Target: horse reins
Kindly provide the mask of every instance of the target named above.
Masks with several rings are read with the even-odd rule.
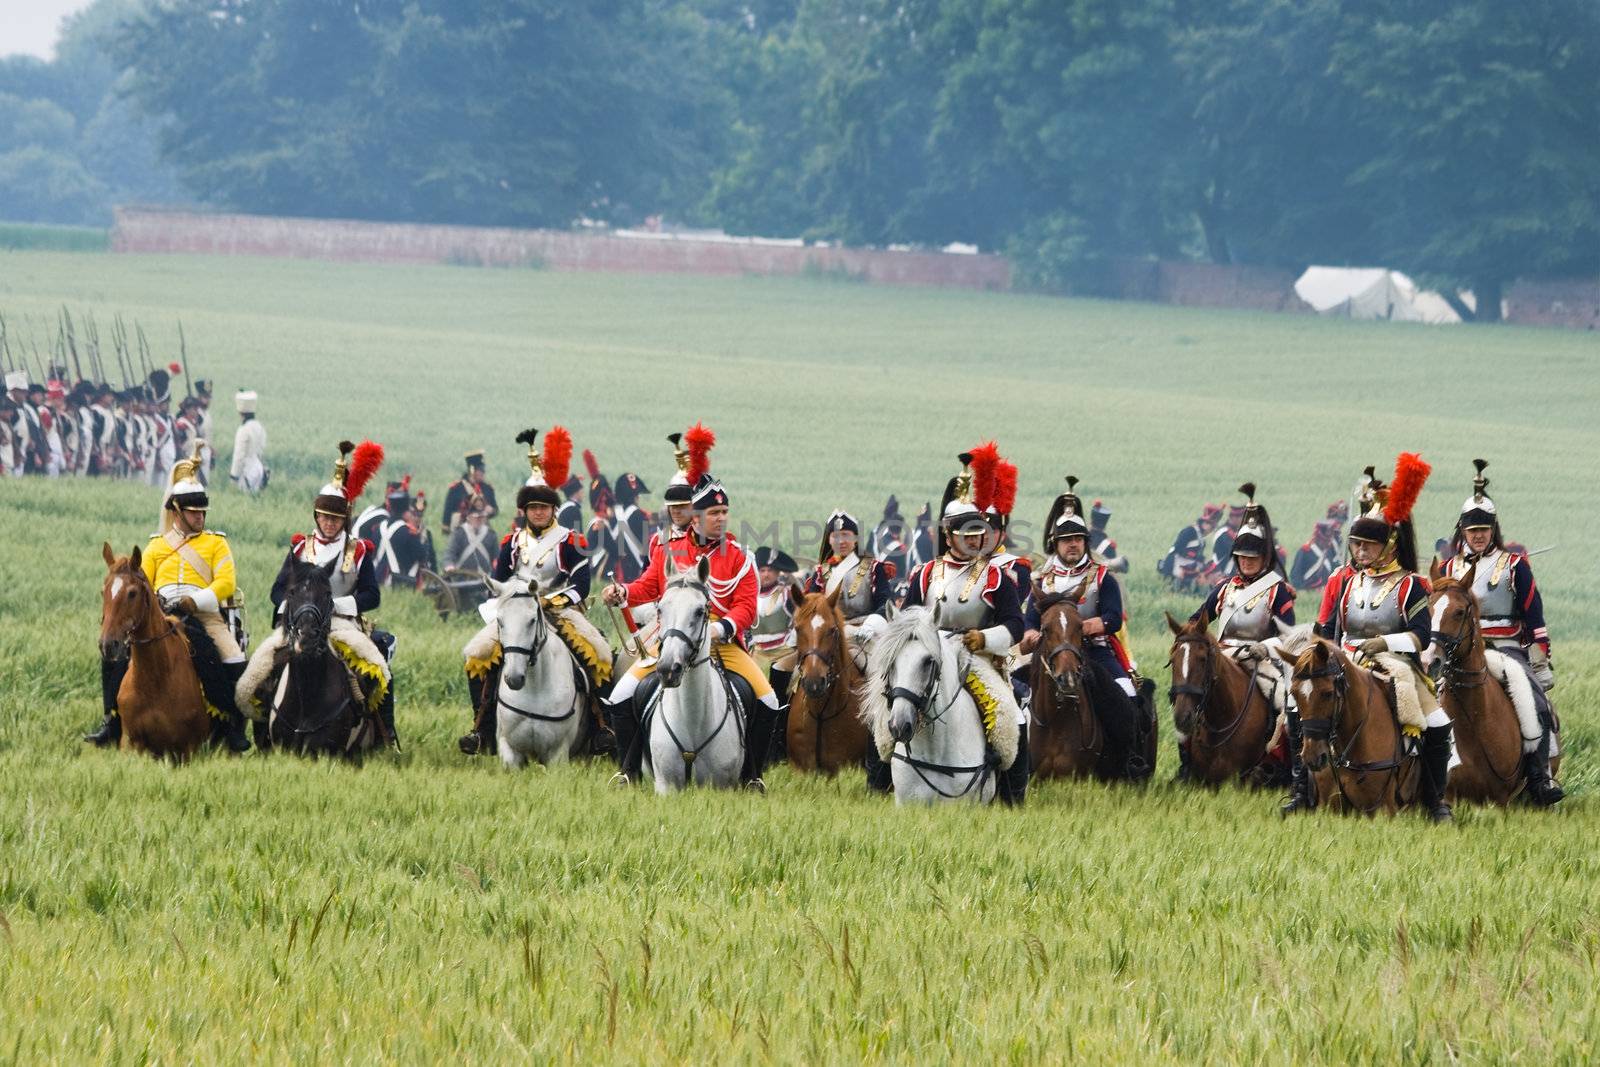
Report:
[[[1257,691],[1260,668],[1259,660],[1253,664],[1246,691],[1239,713],[1227,726],[1219,729],[1212,726],[1203,711],[1210,706],[1210,697],[1216,685],[1217,673],[1212,660],[1218,650],[1206,635],[1193,635],[1176,639],[1173,647],[1187,644],[1203,644],[1205,648],[1204,660],[1206,673],[1204,686],[1184,684],[1170,686],[1168,693],[1169,704],[1175,704],[1177,697],[1188,696],[1195,699],[1197,712],[1194,722],[1197,734],[1202,729],[1216,740],[1199,739],[1201,744],[1208,748],[1220,748],[1229,743],[1242,726]]]
[[[994,768],[989,760],[977,766],[950,766],[919,759],[910,755],[909,742],[899,742],[904,751],[891,750],[891,760],[898,759],[910,766],[927,786],[944,799],[960,799],[966,796],[987,781]],[[919,722],[931,726],[941,721],[960,696],[961,687],[937,713],[929,714],[927,709],[936,705],[942,677],[941,664],[937,664],[933,679],[926,691],[918,692],[897,686],[885,689],[885,694],[890,704],[896,699],[903,699],[912,705]],[[959,792],[947,792],[927,778],[925,771],[950,775],[971,774],[967,786]],[[958,662],[958,675],[965,673]]]
[[[1483,667],[1468,670],[1460,666],[1457,651],[1465,644],[1469,650],[1479,647],[1482,635],[1475,632],[1477,606],[1475,600],[1469,593],[1457,632],[1452,636],[1436,630],[1430,632],[1430,639],[1443,648],[1441,688],[1470,690],[1484,687],[1488,676],[1487,661]],[[1500,772],[1481,737],[1474,728],[1473,734],[1485,764],[1504,787],[1520,783],[1520,760],[1509,776]],[[1463,716],[1468,716],[1464,702],[1461,708]],[[1520,740],[1521,732],[1519,720],[1518,735]]]
[[[669,720],[663,715],[661,721],[670,738],[678,749],[684,765],[685,785],[692,784],[692,767],[699,754],[706,749],[725,727],[734,707],[739,701],[730,681],[724,676],[720,677],[725,693],[725,704],[723,716],[708,736],[697,746],[691,749],[677,736]],[[673,637],[683,640],[690,650],[690,657],[684,665],[685,671],[713,661],[707,639],[710,623],[709,612],[697,636],[692,638],[684,631],[675,627],[664,630],[661,636],[661,645],[664,649],[666,640]],[[686,577],[678,577],[668,582],[668,588],[678,587],[692,589],[705,597],[709,610],[710,592],[704,584]],[[665,685],[658,691],[642,719],[648,723],[664,695]],[[702,656],[699,651],[703,645],[707,649]]]
[[[1328,665],[1308,672],[1303,676],[1309,679],[1331,678],[1334,695],[1334,706],[1329,716],[1301,720],[1302,737],[1333,743],[1346,706],[1348,681],[1343,666],[1336,658],[1330,657]],[[1370,807],[1360,808],[1353,804],[1343,786],[1340,769],[1353,771],[1359,780],[1371,773],[1386,771],[1392,777],[1397,775],[1402,764],[1402,742],[1398,727],[1395,746],[1395,756],[1388,760],[1354,763],[1348,758],[1369,719],[1364,717],[1355,729],[1341,751],[1330,762],[1336,785],[1342,797],[1364,815],[1373,814],[1382,803],[1381,799]]]

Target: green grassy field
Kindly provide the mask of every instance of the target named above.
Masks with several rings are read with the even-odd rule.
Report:
[[[239,385],[259,390],[275,478],[262,500],[218,490],[211,521],[230,533],[259,630],[271,577],[343,435],[381,439],[391,463],[440,496],[466,447],[489,448],[492,478],[507,494],[523,474],[514,432],[559,421],[613,473],[631,468],[659,490],[671,468],[663,435],[701,417],[720,435],[713,466],[729,484],[737,515],[759,526],[849,508],[871,522],[891,490],[911,507],[937,495],[958,451],[991,434],[1022,467],[1021,517],[1039,522],[1066,472],[1116,509],[1111,529],[1135,563],[1128,587],[1136,652],[1164,689],[1162,612],[1194,606],[1158,588],[1152,562],[1198,506],[1252,477],[1292,545],[1365,466],[1417,448],[1437,467],[1418,512],[1427,538],[1446,531],[1483,454],[1512,537],[1557,549],[1539,557],[1570,750],[1567,801],[1555,812],[1471,810],[1443,831],[1417,821],[1278,820],[1272,796],[1051,784],[1033,792],[1027,811],[900,811],[866,796],[858,780],[824,783],[775,772],[770,796],[615,794],[597,765],[513,774],[454,752],[466,713],[458,653],[471,621],[438,622],[416,598],[392,594],[379,618],[400,637],[397,684],[406,752],[355,768],[252,755],[173,768],[82,747],[76,734],[99,719],[94,646],[103,538],[125,550],[153,530],[159,494],[126,484],[4,482],[0,496],[0,1053],[14,1061],[419,1061],[446,1058],[976,1062],[1060,1059],[1303,1063],[1591,1060],[1599,1040],[1600,916],[1593,759],[1600,680],[1600,583],[1590,556],[1600,345],[1592,335],[1519,329],[1438,329],[1001,295],[887,290],[820,279],[679,279],[14,252],[0,254],[0,313],[50,318],[61,305],[140,320],[159,349],[183,322],[194,372],[218,379],[224,450],[235,424],[226,397]]]

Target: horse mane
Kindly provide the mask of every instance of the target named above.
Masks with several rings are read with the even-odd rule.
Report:
[[[1066,590],[1040,595],[1036,601],[1036,607],[1042,617],[1047,612],[1061,603],[1070,599],[1070,595]]]
[[[940,662],[940,692],[951,695],[960,684],[955,656],[947,656],[941,633],[935,625],[932,612],[924,607],[916,606],[901,610],[875,640],[869,658],[867,673],[859,694],[861,720],[877,733],[876,724],[887,720],[889,709],[886,681],[893,665],[910,645],[919,644]]]

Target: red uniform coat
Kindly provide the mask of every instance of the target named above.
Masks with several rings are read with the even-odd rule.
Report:
[[[692,535],[675,538],[669,543],[678,571],[693,571],[702,557],[709,560],[709,581],[711,609],[715,617],[732,622],[734,639],[743,646],[746,631],[755,625],[758,615],[759,581],[753,557],[732,535],[726,535],[718,541],[707,544]],[[666,587],[665,550],[659,540],[653,544],[649,562],[644,573],[635,581],[626,586],[629,607],[658,601]]]

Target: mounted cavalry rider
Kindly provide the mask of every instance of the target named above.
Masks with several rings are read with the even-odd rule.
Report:
[[[668,434],[667,439],[673,447],[676,469],[663,494],[666,516],[666,524],[650,532],[646,545],[645,566],[664,540],[670,544],[688,536],[694,521],[694,487],[709,476],[710,453],[715,444],[715,433],[698,422],[685,433]],[[654,642],[656,607],[652,601],[631,608],[632,617],[639,627],[639,641],[644,646]],[[608,537],[613,533],[608,526]]]
[[[756,624],[759,584],[755,558],[727,532],[730,498],[720,482],[703,473],[692,495],[693,522],[682,536],[654,542],[648,569],[635,583],[608,585],[603,595],[609,605],[634,608],[656,604],[667,588],[666,557],[671,552],[678,573],[693,571],[702,559],[709,561],[708,592],[713,658],[723,670],[739,676],[752,690],[756,702],[746,709],[745,762],[740,778],[748,787],[765,792],[762,775],[779,706],[779,698],[746,647],[746,633]],[[642,681],[655,671],[656,659],[646,657],[618,679],[608,702],[619,755],[620,770],[612,782],[625,785],[638,777],[642,761],[642,746],[637,740],[641,721],[634,700]]]
[[[598,692],[611,682],[614,654],[607,640],[582,611],[593,579],[583,536],[559,524],[554,518],[562,500],[556,487],[566,483],[572,454],[571,434],[563,427],[556,426],[546,433],[540,455],[537,430],[528,429],[517,436],[516,441],[527,445],[531,475],[518,492],[516,503],[524,524],[503,539],[491,576],[498,582],[537,583],[540,601],[555,631],[586,674],[590,694]],[[462,752],[469,755],[493,750],[496,737],[496,717],[492,707],[503,656],[493,598],[479,607],[487,623],[464,647],[463,652],[476,728],[457,742]]]
[[[779,661],[787,660],[792,665],[795,645],[793,623],[794,606],[793,589],[798,566],[786,552],[763,545],[756,548],[754,555],[759,579],[757,621],[751,632],[752,650],[757,662],[771,671]],[[773,688],[782,698],[787,690],[774,683]]]
[[[896,572],[893,565],[862,552],[859,545],[860,527],[854,516],[842,510],[835,510],[827,521],[818,555],[820,561],[808,576],[798,594],[838,595],[837,605],[846,620],[846,636],[856,646],[852,651],[858,667],[865,670],[865,648],[887,623],[890,596]],[[787,689],[774,683],[781,693]]]
[[[1246,671],[1253,671],[1260,694],[1275,708],[1274,716],[1285,715],[1292,736],[1298,736],[1298,714],[1290,694],[1292,666],[1276,655],[1279,623],[1293,627],[1295,592],[1283,576],[1270,518],[1264,506],[1254,502],[1255,483],[1246,483],[1239,488],[1247,499],[1243,521],[1230,546],[1234,574],[1215,585],[1199,609],[1190,616],[1190,621],[1201,620],[1209,627],[1215,624],[1216,634],[1226,656],[1246,664]],[[1187,766],[1187,741],[1179,738],[1180,761]]]
[[[190,651],[207,703],[221,715],[226,743],[232,751],[243,753],[251,747],[244,730],[244,721],[233,691],[245,668],[235,566],[229,544],[222,532],[205,529],[210,498],[199,480],[200,452],[197,447],[190,458],[176,462],[163,504],[159,530],[142,553],[142,570],[166,612],[182,617]],[[117,743],[122,733],[115,702],[128,663],[102,660],[101,668],[105,721],[83,740],[101,746]]]
[[[1556,725],[1548,694],[1555,683],[1542,602],[1527,556],[1506,548],[1495,503],[1486,493],[1485,460],[1476,459],[1472,496],[1463,503],[1452,543],[1453,554],[1443,569],[1450,578],[1461,579],[1472,573],[1471,591],[1481,611],[1481,629],[1485,644],[1515,664],[1535,683],[1532,688],[1541,735],[1532,751],[1524,753],[1524,770],[1531,799],[1545,807],[1563,799],[1564,793],[1551,777],[1549,760],[1556,740]]]
[[[1417,454],[1401,453],[1392,485],[1386,486],[1369,474],[1360,490],[1362,514],[1352,525],[1349,536],[1351,562],[1334,574],[1325,590],[1316,628],[1318,635],[1335,641],[1362,666],[1384,672],[1393,680],[1399,721],[1406,737],[1422,736],[1422,800],[1434,822],[1451,821],[1452,813],[1445,796],[1452,746],[1450,717],[1438,705],[1432,685],[1420,666],[1420,653],[1430,644],[1429,589],[1418,571],[1411,511],[1431,469]],[[1306,773],[1299,769],[1286,813],[1310,808]],[[1290,738],[1291,749],[1299,751],[1298,729]]]
[[[485,479],[485,464],[483,449],[474,449],[465,454],[466,469],[461,479],[451,483],[447,488],[442,517],[442,531],[448,536],[461,521],[468,504],[476,504],[484,509],[486,518],[492,518],[499,513],[494,488]]]
[[[1026,715],[1010,685],[1006,663],[1011,649],[1024,637],[1024,622],[1017,587],[994,556],[999,534],[975,501],[974,482],[983,481],[986,498],[992,493],[998,454],[990,443],[961,455],[962,473],[948,482],[942,502],[936,557],[916,569],[909,577],[904,607],[924,606],[935,612],[938,629],[960,635],[964,648],[987,669],[979,673],[968,670],[964,680],[976,703],[994,717],[984,724],[989,734],[1001,716],[1009,716],[1019,725],[1018,745],[1014,761],[1000,770],[999,793],[1006,803],[1019,806],[1025,798],[1028,764]],[[888,789],[889,772],[872,745],[867,746],[867,773],[869,789]]]
[[[359,447],[342,440],[331,481],[320,488],[313,502],[314,531],[309,534],[296,533],[269,595],[276,614],[280,615],[295,563],[310,563],[329,569],[334,618],[330,620],[329,643],[361,684],[367,699],[367,710],[377,715],[391,747],[399,748],[394,715],[395,697],[390,663],[396,646],[393,635],[373,627],[363,616],[379,607],[382,595],[376,574],[374,545],[351,534],[352,505],[384,461],[382,447],[364,440]],[[279,618],[279,626],[255,650],[240,686],[259,715],[270,702],[278,671],[274,654],[286,641],[286,620]]]

